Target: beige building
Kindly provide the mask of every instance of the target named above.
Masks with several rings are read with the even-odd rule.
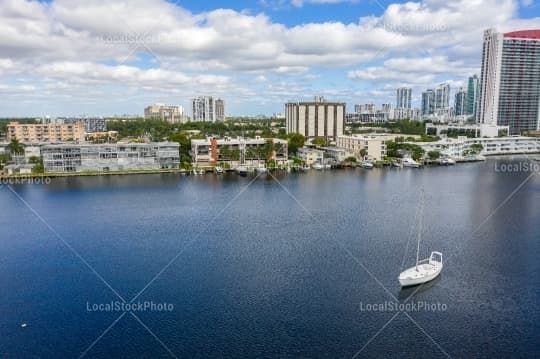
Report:
[[[369,159],[378,160],[376,161],[383,160],[386,156],[386,142],[395,138],[395,136],[377,135],[354,135],[352,136],[339,136],[336,143],[337,147],[343,148],[352,152],[359,157],[362,150],[366,150],[366,155]]]
[[[339,136],[343,135],[345,124],[345,103],[331,102],[327,102],[321,97],[316,97],[314,102],[295,102],[287,103],[285,108],[286,128],[286,133],[299,133],[308,138],[322,137],[335,139]]]
[[[71,141],[85,142],[85,125],[81,122],[76,122],[72,124],[23,124],[16,122],[11,122],[8,124],[7,139],[10,141],[15,138],[21,142],[30,143],[36,143],[47,142],[51,143]]]
[[[180,123],[184,123],[184,108],[181,106],[172,105],[168,105],[157,103],[144,108],[144,115],[145,119],[160,119],[168,122],[172,124]]]

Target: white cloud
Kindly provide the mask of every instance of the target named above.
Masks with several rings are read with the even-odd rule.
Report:
[[[356,23],[330,22],[312,23],[290,26],[275,22],[263,13],[255,14],[227,9],[219,9],[196,14],[165,0],[146,1],[142,0],[55,0],[49,3],[35,1],[3,0],[0,5],[0,82],[11,76],[34,76],[36,82],[59,83],[59,91],[87,86],[122,86],[141,91],[172,91],[189,96],[189,92],[224,91],[233,96],[237,90],[240,96],[261,95],[262,83],[274,85],[272,91],[282,90],[282,100],[298,94],[294,89],[316,93],[318,89],[286,86],[277,87],[275,81],[286,79],[288,83],[304,81],[316,70],[332,70],[331,78],[317,72],[319,85],[326,82],[336,94],[353,94],[358,88],[349,89],[342,82],[349,77],[354,84],[368,81],[374,89],[403,82],[421,85],[442,78],[458,81],[479,68],[482,32],[485,28],[496,27],[502,31],[536,27],[540,19],[519,19],[519,6],[530,6],[529,0],[460,0],[452,1],[428,0],[389,5],[381,15],[363,17]],[[302,0],[294,4],[343,2],[339,0]],[[268,6],[290,4],[284,0],[264,0]]]

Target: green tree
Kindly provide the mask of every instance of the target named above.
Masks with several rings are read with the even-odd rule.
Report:
[[[317,146],[324,147],[324,146],[328,146],[328,140],[324,137],[316,137],[310,142],[313,144]]]
[[[360,151],[360,154],[361,158],[365,158],[365,157],[368,153],[368,151],[364,148],[363,147]]]
[[[42,157],[32,156],[29,160],[28,162],[35,165],[32,171],[34,172],[32,173],[44,173],[44,168],[43,161]]]
[[[441,155],[439,151],[429,151],[427,154],[429,158],[429,159],[434,160],[439,159]]]
[[[169,141],[179,143],[180,147],[179,151],[180,153],[180,161],[181,163],[185,161],[190,162],[192,161],[190,153],[191,147],[191,141],[185,134],[179,133],[174,133],[169,136]]]
[[[15,138],[13,138],[8,146],[9,149],[11,154],[16,154],[16,155],[24,153],[24,146]]]
[[[288,138],[288,149],[289,153],[296,153],[298,149],[304,146],[305,142],[305,137],[302,135],[298,133],[292,133],[287,136]]]

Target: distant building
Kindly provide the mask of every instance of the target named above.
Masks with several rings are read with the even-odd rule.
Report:
[[[455,116],[463,116],[467,115],[467,92],[462,88],[461,88],[455,93],[454,110]]]
[[[372,103],[367,103],[369,104],[358,104],[354,106],[354,112],[357,113],[375,113],[376,111],[376,105]]]
[[[477,122],[494,125],[508,125],[512,134],[519,134],[523,131],[535,131],[540,130],[540,30],[528,30],[505,33],[500,33],[493,29],[488,29],[484,33],[481,77],[480,82],[480,97],[477,114]]]
[[[476,74],[468,78],[467,99],[467,115],[471,116],[475,116],[479,99],[480,82],[479,78]]]
[[[183,123],[184,121],[184,109],[182,106],[172,105],[168,105],[157,103],[144,108],[144,115],[145,119],[159,119],[168,122],[172,124]]]
[[[266,146],[268,141],[272,142],[274,146],[274,150],[270,158],[280,165],[285,165],[288,161],[288,150],[287,141],[280,139],[266,139],[259,137],[251,138],[227,138],[220,139],[211,137],[204,139],[195,139],[191,141],[191,153],[193,165],[198,166],[214,166],[221,163],[226,163],[232,168],[239,166],[241,164],[248,166],[258,166],[263,164],[268,160],[261,151]]]
[[[299,133],[308,138],[322,137],[335,139],[343,133],[345,125],[345,103],[337,102],[330,102],[326,101],[322,98],[318,98],[313,102],[293,102],[285,104],[286,130],[287,133]]]
[[[383,112],[379,111],[377,112],[353,113],[349,113],[345,115],[346,123],[383,123],[388,122],[389,118],[388,113]]]
[[[106,130],[106,119],[98,117],[94,118],[89,118],[83,117],[85,118],[68,118],[60,119],[58,123],[65,124],[73,124],[80,121],[84,124],[85,130],[86,133],[105,132]]]
[[[397,89],[396,108],[405,108],[410,109],[411,107],[412,93],[412,88],[402,87]]]
[[[197,122],[223,122],[225,118],[224,114],[225,112],[225,105],[224,100],[220,99],[215,99],[210,96],[202,96],[197,98],[192,99],[192,121]]]
[[[15,138],[21,142],[31,143],[48,142],[52,143],[59,142],[76,141],[81,142],[85,142],[85,126],[80,120],[72,124],[23,124],[16,122],[9,122],[7,129],[7,139],[10,141]]]
[[[171,168],[179,168],[179,143],[160,142],[162,143],[128,143],[106,144],[46,144],[41,146],[41,151],[45,172],[54,173],[70,172],[103,171],[148,170]]]
[[[440,111],[444,111],[450,108],[449,102],[450,96],[450,85],[447,83],[442,83],[436,88],[435,93],[435,104],[434,108],[435,112]]]
[[[435,90],[431,89],[429,89],[422,93],[422,104],[421,111],[423,116],[435,114]]]
[[[415,109],[403,108],[397,108],[393,110],[393,119],[396,120],[409,120],[416,121],[420,120],[421,116],[420,115],[420,110],[416,108]]]

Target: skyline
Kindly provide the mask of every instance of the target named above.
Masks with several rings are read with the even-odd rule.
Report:
[[[91,5],[80,0],[33,1],[7,0],[0,3],[0,117],[21,116],[50,116],[142,114],[145,107],[156,102],[181,105],[188,109],[191,98],[206,94],[227,100],[226,115],[256,115],[283,112],[286,101],[311,99],[315,95],[346,102],[350,106],[355,103],[395,103],[397,87],[412,87],[412,107],[420,108],[421,92],[447,81],[452,87],[451,99],[459,87],[467,88],[467,78],[480,72],[483,30],[494,27],[501,32],[538,28],[540,9],[536,1],[487,0],[471,3],[460,1],[449,3],[433,0],[406,3],[354,0],[262,0],[257,2],[239,1],[228,2],[229,9],[215,9],[210,1],[155,1],[148,4],[141,0],[123,1],[94,1]]]

